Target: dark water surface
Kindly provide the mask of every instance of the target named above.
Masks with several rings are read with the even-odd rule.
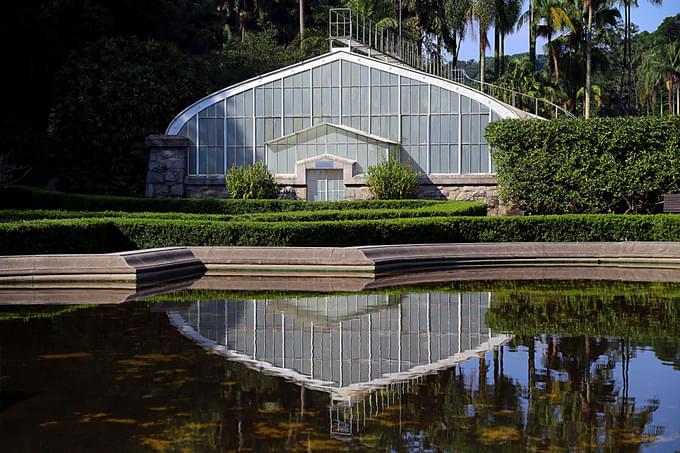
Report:
[[[271,295],[193,292],[188,291],[115,306],[40,307],[0,307],[0,451],[307,451],[680,451],[680,287],[676,285],[604,283],[517,283],[509,282],[339,295]]]

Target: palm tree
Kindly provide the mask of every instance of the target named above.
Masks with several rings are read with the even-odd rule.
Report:
[[[568,29],[573,32],[575,27],[568,12],[568,8],[564,0],[535,0],[534,11],[535,16],[541,19],[542,23],[537,27],[536,31],[539,36],[545,36],[548,41],[547,47],[553,63],[553,67],[555,78],[559,81],[559,65],[557,51],[553,44],[552,38],[555,33]]]
[[[452,56],[452,66],[455,67],[457,63],[461,43],[465,37],[472,4],[472,0],[445,0],[444,5],[444,16],[447,27],[451,36],[452,45],[447,49]]]
[[[495,33],[494,50],[494,72],[497,78],[505,69],[504,60],[504,38],[513,31],[519,19],[524,0],[495,0],[495,23],[494,29]]]
[[[487,33],[494,20],[495,0],[473,0],[471,11],[473,17],[477,19],[479,28],[480,69],[480,79],[481,85],[480,87],[483,91],[483,85],[485,81],[485,52],[488,45]]]
[[[631,10],[632,6],[638,7],[638,0],[618,0],[618,2],[624,9],[624,78],[627,71],[628,75],[628,84],[632,84],[632,59],[631,36]],[[664,0],[647,0],[654,5],[661,5]],[[630,96],[628,96],[628,101],[630,100]]]
[[[524,24],[528,24],[529,34],[529,60],[535,69],[536,57],[536,43],[537,39],[536,30],[538,23],[538,16],[534,13],[536,0],[529,0],[528,4],[528,8],[519,18],[517,28],[521,28]]]
[[[595,0],[584,0],[583,2],[584,10],[587,10],[587,24],[585,33],[586,35],[586,47],[585,45],[586,60],[585,96],[584,103],[584,116],[586,119],[590,118],[591,88],[592,42],[593,2]]]
[[[642,76],[643,92],[648,93],[654,93],[656,88],[665,86],[668,93],[668,109],[669,113],[673,113],[673,95],[680,84],[680,44],[673,42],[658,49],[644,62],[641,70]]]
[[[562,72],[566,69],[567,76],[564,80],[567,90],[572,101],[572,108],[575,108],[579,90],[583,87],[584,95],[584,116],[590,117],[590,107],[592,96],[591,80],[592,68],[596,63],[607,64],[603,53],[592,45],[594,29],[599,31],[615,26],[620,16],[619,10],[612,7],[610,0],[570,0],[568,13],[574,27],[566,34],[560,37],[554,45],[559,49],[558,54],[561,61]],[[585,84],[583,77],[585,73]]]
[[[366,18],[371,20],[380,28],[394,28],[398,27],[398,23],[392,10],[391,5],[381,0],[347,0],[346,4],[348,8]]]

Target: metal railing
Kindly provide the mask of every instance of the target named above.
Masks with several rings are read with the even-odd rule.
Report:
[[[575,117],[569,111],[550,101],[497,85],[473,79],[466,74],[464,70],[455,67],[436,52],[430,51],[417,43],[399,39],[399,34],[389,27],[384,27],[348,8],[334,8],[329,10],[329,45],[331,50],[335,48],[345,48],[371,57],[406,66],[470,87],[522,111],[544,118]]]

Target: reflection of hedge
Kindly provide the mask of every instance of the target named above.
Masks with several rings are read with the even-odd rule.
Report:
[[[494,293],[490,310],[487,313],[487,322],[490,328],[522,336],[535,336],[545,333],[567,336],[589,335],[595,337],[607,337],[624,338],[642,341],[650,341],[660,338],[675,338],[680,330],[680,292],[677,285],[668,286],[669,290],[665,290],[663,285],[637,287],[629,285],[620,288],[612,287],[599,291],[595,287],[578,295],[578,288],[564,295],[561,290],[541,292],[540,290],[520,291],[511,290]]]
[[[623,294],[633,293],[662,298],[680,298],[680,284],[672,283],[665,283],[571,280],[567,281],[551,280],[523,280],[517,281],[495,280],[490,281],[486,280],[474,281],[470,280],[445,283],[420,284],[416,286],[393,286],[382,288],[372,288],[359,291],[364,295],[391,295],[437,293],[448,293],[452,294],[482,292],[491,292],[503,298],[510,294],[521,293],[528,296],[536,294],[542,297],[564,295],[586,297],[592,296],[613,297]],[[192,289],[184,289],[169,293],[145,297],[144,301],[155,302],[176,302],[253,299],[284,299],[314,297],[325,297],[329,295],[357,295],[358,291],[334,291],[324,292],[267,290],[263,291]]]
[[[498,176],[499,190],[503,199],[513,205],[533,213],[656,212],[660,210],[662,194],[680,190],[678,171],[680,163],[680,116],[670,117],[610,118],[539,121],[509,120],[490,124],[486,131],[487,139],[491,145]]]
[[[664,215],[653,216],[593,215],[566,215],[562,216],[498,217],[441,217],[398,219],[296,222],[232,222],[131,218],[46,220],[0,223],[0,254],[53,253],[87,253],[182,245],[189,246],[346,246],[380,244],[467,242],[562,241],[671,241],[680,239],[680,216]]]
[[[19,320],[26,321],[34,319],[50,319],[72,312],[93,307],[96,305],[81,304],[83,305],[74,305],[65,307],[47,306],[22,306],[24,307],[8,306],[0,307],[0,322],[5,321]]]

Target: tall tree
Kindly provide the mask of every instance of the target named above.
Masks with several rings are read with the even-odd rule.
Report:
[[[633,6],[637,7],[639,4],[638,0],[618,0],[618,2],[624,9],[624,78],[627,73],[627,79],[624,83],[628,88],[626,103],[629,110],[630,108],[630,90],[633,82],[632,79],[632,57],[631,34],[631,29],[632,25],[631,20],[631,10]],[[661,5],[664,0],[647,0],[654,5]]]
[[[537,35],[546,37],[548,41],[547,46],[553,65],[553,72],[556,79],[559,80],[559,65],[557,52],[552,39],[555,33],[568,29],[573,32],[575,27],[569,14],[569,10],[568,6],[564,0],[535,0],[535,5],[534,14],[543,21],[537,26]]]
[[[300,41],[300,45],[301,47],[304,39],[305,25],[304,4],[304,0],[299,0],[299,19]]]
[[[513,31],[519,19],[523,2],[523,0],[495,0],[494,45],[494,72],[497,78],[504,70],[504,38]]]
[[[485,64],[486,60],[485,55],[488,44],[487,34],[489,29],[495,18],[494,12],[495,0],[474,0],[472,4],[472,16],[477,20],[479,29],[478,31],[479,45],[480,71],[480,81],[482,85],[480,88],[483,90],[483,86],[485,79]]]
[[[539,19],[535,13],[535,8],[536,0],[528,0],[528,9],[520,17],[518,23],[518,28],[524,26],[522,25],[527,24],[529,32],[529,59],[534,68],[536,63],[536,56],[537,28]]]
[[[592,29],[593,15],[593,0],[584,0],[583,4],[584,8],[587,12],[587,23],[585,32],[586,36],[585,50],[586,56],[585,92],[584,101],[584,116],[586,119],[590,118],[591,90],[592,54],[592,37],[593,33]]]
[[[675,41],[656,50],[644,64],[641,70],[643,83],[645,84],[648,92],[654,92],[656,87],[661,86],[666,88],[668,97],[668,113],[674,112],[673,101],[674,95],[680,86],[680,44]]]
[[[447,49],[452,56],[451,64],[455,67],[457,65],[460,46],[466,34],[472,4],[472,0],[445,0],[444,5],[444,12],[445,18],[453,46],[447,46]]]

